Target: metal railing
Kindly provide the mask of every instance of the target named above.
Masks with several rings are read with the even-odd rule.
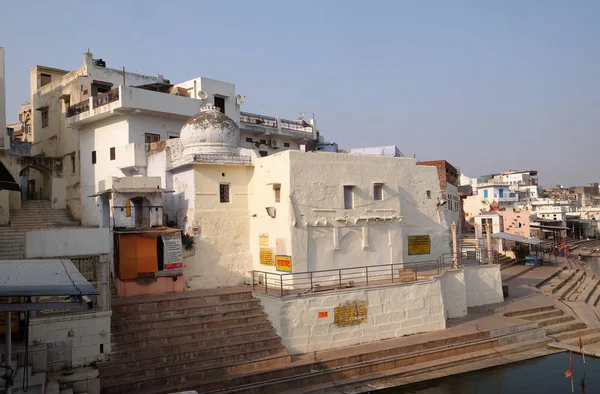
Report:
[[[116,88],[114,89],[109,91],[105,93],[93,97],[93,108],[97,108],[99,107],[110,103],[119,100],[119,90],[120,89]]]
[[[312,133],[313,131],[312,125],[309,124],[302,120],[292,120],[280,119],[281,123],[281,128],[285,129],[289,129],[303,132]]]
[[[244,112],[240,112],[240,121],[242,122],[259,125],[269,127],[277,128],[277,119],[273,117],[266,116]]]
[[[395,283],[408,283],[431,279],[439,275],[447,268],[451,268],[452,264],[448,266],[441,257],[435,260],[406,263],[398,263],[386,265],[377,265],[296,273],[277,273],[262,271],[252,271],[252,278],[253,290],[282,297],[286,295],[295,294],[310,293],[348,288]]]
[[[67,117],[71,117],[79,114],[85,112],[89,111],[89,99],[85,100],[70,106],[67,109]]]

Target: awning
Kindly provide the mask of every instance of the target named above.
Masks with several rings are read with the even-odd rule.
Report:
[[[170,190],[162,188],[122,188],[118,189],[109,189],[100,191],[88,197],[97,197],[104,194],[111,193],[159,193],[157,192],[166,193],[174,193],[174,190]]]
[[[0,311],[25,311],[66,309],[67,310],[86,310],[85,295],[98,295],[99,293],[83,276],[70,260],[8,260],[0,262],[0,297],[32,297],[55,296],[65,296],[69,302],[39,302],[15,304],[0,303]]]
[[[496,233],[492,234],[492,238],[501,239],[516,242],[524,243],[532,245],[538,245],[544,242],[536,238],[529,238],[522,236],[507,233],[503,232],[499,232],[501,233]]]
[[[568,230],[569,228],[565,226],[557,226],[541,225],[537,225],[531,224],[530,227],[535,228],[545,229],[558,230]]]
[[[4,190],[19,191],[21,190],[19,184],[15,181],[13,177],[3,164],[0,161],[0,190]]]

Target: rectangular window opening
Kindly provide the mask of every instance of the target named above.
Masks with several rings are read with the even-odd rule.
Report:
[[[225,114],[225,98],[216,96],[214,96],[214,106],[219,108],[220,112]]]
[[[160,135],[157,134],[145,133],[145,143],[152,143],[159,142],[160,140]]]
[[[427,190],[426,193],[428,199],[431,199],[431,191],[429,190]]]
[[[261,157],[265,157],[268,156],[268,152],[266,151],[259,151],[259,153]]]
[[[51,83],[52,77],[50,74],[46,74],[42,73],[40,75],[40,86],[42,87],[50,83]]]
[[[72,173],[75,174],[76,172],[76,165],[75,154],[74,152],[71,156]]]
[[[230,185],[228,184],[220,184],[220,202],[222,203],[226,203],[230,202]]]
[[[373,189],[373,196],[374,200],[379,201],[383,200],[383,184],[379,183],[378,184],[374,184]]]
[[[290,144],[287,142],[285,142],[284,145],[284,147],[290,147]]]
[[[253,142],[252,138],[248,137],[246,138],[246,142],[252,143]]]
[[[45,128],[49,126],[49,114],[48,110],[43,110],[45,111],[41,111],[41,114],[42,128]]]
[[[110,161],[115,160],[116,156],[115,147],[111,147],[110,150]]]
[[[281,196],[281,186],[278,184],[276,184],[273,186],[275,198],[275,202],[280,202]]]
[[[92,164],[96,164],[97,160],[96,151],[92,151]]]
[[[344,187],[344,209],[353,209],[353,186],[347,185],[345,186]]]

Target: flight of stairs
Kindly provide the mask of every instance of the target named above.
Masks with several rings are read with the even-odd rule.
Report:
[[[292,359],[285,349],[257,299],[253,298],[250,287],[229,288],[126,298],[113,298],[111,327],[112,335],[112,349],[109,361],[98,363],[103,394],[131,393],[159,394],[199,388],[211,383],[227,388],[227,377],[268,368],[288,365]]]
[[[66,209],[52,209],[49,201],[40,200],[38,201],[21,201],[21,210],[11,210],[10,215],[10,226],[0,227],[0,260],[25,259],[25,233],[28,231],[45,228],[72,227],[80,226],[78,222],[71,220]]]

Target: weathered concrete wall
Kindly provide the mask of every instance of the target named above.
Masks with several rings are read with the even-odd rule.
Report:
[[[102,254],[107,254],[110,252],[109,239],[109,231],[105,228],[88,228],[84,229],[78,228],[74,229],[64,228],[59,229],[45,229],[27,232],[26,237],[25,254],[27,258],[40,258],[93,255]]]
[[[462,317],[467,315],[467,305],[465,279],[465,275],[463,270],[454,270],[446,272],[441,278],[440,277],[444,302],[444,306],[447,318],[455,318]]]
[[[8,142],[8,136],[6,132],[6,100],[5,91],[6,87],[5,70],[5,55],[4,48],[0,46],[0,149],[9,149]]]
[[[74,314],[34,318],[30,319],[29,337],[31,345],[40,344],[47,344],[47,365],[48,371],[57,371],[65,367],[71,368],[85,366],[105,359],[105,355],[110,353],[110,321],[112,312],[93,312],[81,314]]]
[[[414,334],[444,329],[446,318],[441,281],[437,279],[431,281],[367,288],[362,288],[326,293],[308,294],[298,297],[278,299],[256,293],[287,350],[292,354],[299,354]]]
[[[10,218],[10,199],[8,190],[0,190],[0,225],[5,225],[9,224]]]
[[[186,225],[188,234],[195,234],[195,254],[184,259],[184,275],[188,289],[212,288],[244,284],[248,270],[251,270],[251,253],[248,246],[249,237],[248,200],[249,183],[252,177],[253,168],[244,166],[197,165],[193,167],[194,202],[193,217],[187,216]],[[228,203],[220,203],[219,188],[222,183],[229,184],[230,199]],[[181,185],[176,187],[176,192],[187,186]]]
[[[464,267],[464,273],[466,292],[467,307],[491,304],[503,302],[502,281],[500,270],[500,266],[496,264],[491,264],[474,267]]]

